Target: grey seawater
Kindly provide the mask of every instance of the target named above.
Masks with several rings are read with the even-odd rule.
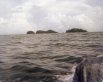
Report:
[[[75,66],[85,58],[89,56],[97,57],[98,56],[102,56],[103,54],[103,33],[97,33],[93,32],[95,33],[67,33],[47,34],[43,34],[25,35],[1,35],[0,38],[0,82],[69,82],[73,75]]]

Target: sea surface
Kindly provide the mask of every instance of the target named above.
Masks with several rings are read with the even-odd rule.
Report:
[[[94,57],[102,56],[103,54],[103,33],[98,33],[92,32],[94,33],[62,33],[48,34],[44,34],[18,35],[0,35],[0,82],[72,82],[74,71],[75,73],[75,67],[84,59],[91,56]]]

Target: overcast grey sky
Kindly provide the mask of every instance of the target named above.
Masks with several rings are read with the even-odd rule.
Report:
[[[55,30],[59,32],[66,32],[64,31],[70,28],[81,28],[85,29],[89,31],[103,31],[103,0],[0,0],[0,34],[8,34],[27,33],[25,32],[29,30],[33,30],[35,31],[39,29],[46,30],[51,29]]]

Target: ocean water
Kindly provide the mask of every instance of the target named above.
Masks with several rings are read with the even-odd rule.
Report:
[[[0,82],[72,82],[73,74],[74,74],[76,65],[82,61],[84,59],[89,56],[97,57],[98,56],[102,56],[103,54],[103,33],[98,33],[92,32],[94,33],[66,33],[48,34],[43,34],[25,35],[1,35],[0,38]]]

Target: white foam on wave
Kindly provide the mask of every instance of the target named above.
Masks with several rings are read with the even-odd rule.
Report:
[[[72,82],[73,80],[73,75],[66,75],[64,76],[60,76],[56,77],[58,78],[58,81],[63,82]]]
[[[64,75],[57,75],[58,80],[61,82],[73,82],[73,78],[75,71],[76,66],[74,66],[71,70],[72,74]]]

